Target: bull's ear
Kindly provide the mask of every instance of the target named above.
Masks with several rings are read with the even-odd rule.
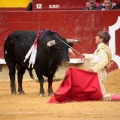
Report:
[[[67,41],[67,43],[78,43],[79,41],[80,40],[72,39],[66,39]]]
[[[47,41],[47,46],[50,47],[56,44],[55,41],[56,40],[52,40],[48,42]]]

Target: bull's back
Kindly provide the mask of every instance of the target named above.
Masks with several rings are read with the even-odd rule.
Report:
[[[33,43],[37,33],[37,31],[33,32],[34,31],[26,31],[20,30],[22,31],[15,31],[10,34],[5,41],[4,46],[4,55],[5,59],[8,59],[8,57],[13,59],[14,60],[19,60],[19,61],[24,58],[26,54],[29,50]]]

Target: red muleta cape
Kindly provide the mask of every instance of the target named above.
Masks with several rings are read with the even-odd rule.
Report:
[[[66,72],[65,76],[62,82],[55,93],[52,96],[48,102],[49,103],[58,103],[69,102],[82,101],[86,101],[101,100],[102,99],[102,95],[100,87],[98,78],[97,73],[93,73],[83,70],[76,68],[69,68]]]

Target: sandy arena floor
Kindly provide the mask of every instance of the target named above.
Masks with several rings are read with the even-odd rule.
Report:
[[[120,103],[119,101],[115,102],[115,101],[102,101],[82,102],[78,102],[59,104],[49,104],[47,103],[50,98],[49,96],[43,97],[38,96],[39,90],[39,85],[36,81],[32,80],[27,81],[23,81],[23,86],[24,90],[26,93],[26,95],[16,95],[14,96],[10,94],[9,80],[5,80],[7,81],[0,80],[0,120],[102,120],[120,120]],[[119,93],[120,95],[120,70],[116,70],[108,74],[109,75],[106,84],[107,91],[113,93]],[[61,81],[53,83],[53,88],[55,92]],[[45,82],[44,86],[46,91],[47,89],[47,82]]]

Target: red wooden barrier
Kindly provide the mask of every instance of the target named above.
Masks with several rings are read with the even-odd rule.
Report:
[[[80,39],[80,43],[75,45],[75,48],[82,53],[85,52],[93,52],[95,48],[94,39],[94,38],[96,34],[99,30],[103,30],[105,27],[108,31],[108,27],[112,25],[116,22],[119,15],[120,15],[120,11],[111,11],[109,14],[109,11],[103,11],[105,12],[99,11],[41,11],[37,12],[0,12],[0,58],[3,58],[3,46],[5,38],[13,31],[16,30],[22,30],[20,29],[27,30],[37,30],[45,28],[54,30],[60,33],[63,37],[68,38]],[[117,35],[117,39],[120,39],[119,35],[118,37]],[[119,51],[117,54],[119,54],[120,55]]]
[[[80,40],[80,44],[75,44],[73,48],[79,52],[82,53],[91,53],[95,50],[96,46],[94,42],[95,41],[94,37],[95,37],[98,31],[105,29],[111,34],[112,38],[110,44],[114,61],[109,70],[110,71],[117,68],[120,68],[120,28],[120,12],[119,10],[113,11],[82,11],[83,6],[84,7],[87,0],[33,0],[33,11],[29,12],[30,11],[26,11],[26,8],[0,8],[0,65],[2,63],[1,60],[3,61],[1,58],[5,59],[4,58],[3,53],[4,46],[4,42],[6,38],[9,34],[15,30],[38,30],[46,28],[49,29],[56,31],[64,37],[67,38],[72,38]],[[79,58],[79,55],[75,53],[75,56],[71,55],[70,54],[70,58]],[[120,0],[113,0],[113,3],[120,3]],[[104,1],[102,0],[97,0],[97,2],[101,3]],[[116,25],[110,29],[109,27],[114,25]],[[118,19],[119,16],[119,21]]]
[[[120,17],[120,12],[119,10],[113,11],[91,11],[71,10],[56,10],[58,11],[50,10],[41,10],[43,11],[21,12],[0,12],[0,58],[4,58],[3,53],[4,40],[12,31],[17,30],[38,30],[46,28],[49,29],[56,31],[61,35],[66,38],[72,38],[80,40],[80,43],[74,45],[74,48],[81,53],[91,53],[95,50],[96,46],[94,42],[96,40],[94,39],[98,31],[105,29],[109,30],[109,26],[111,26],[115,24],[118,18],[119,15]],[[117,56],[120,56],[120,29],[119,29],[115,31],[115,44],[116,48],[115,53]],[[75,58],[80,56],[77,53],[76,56],[74,56],[70,55],[71,58],[75,57]]]

